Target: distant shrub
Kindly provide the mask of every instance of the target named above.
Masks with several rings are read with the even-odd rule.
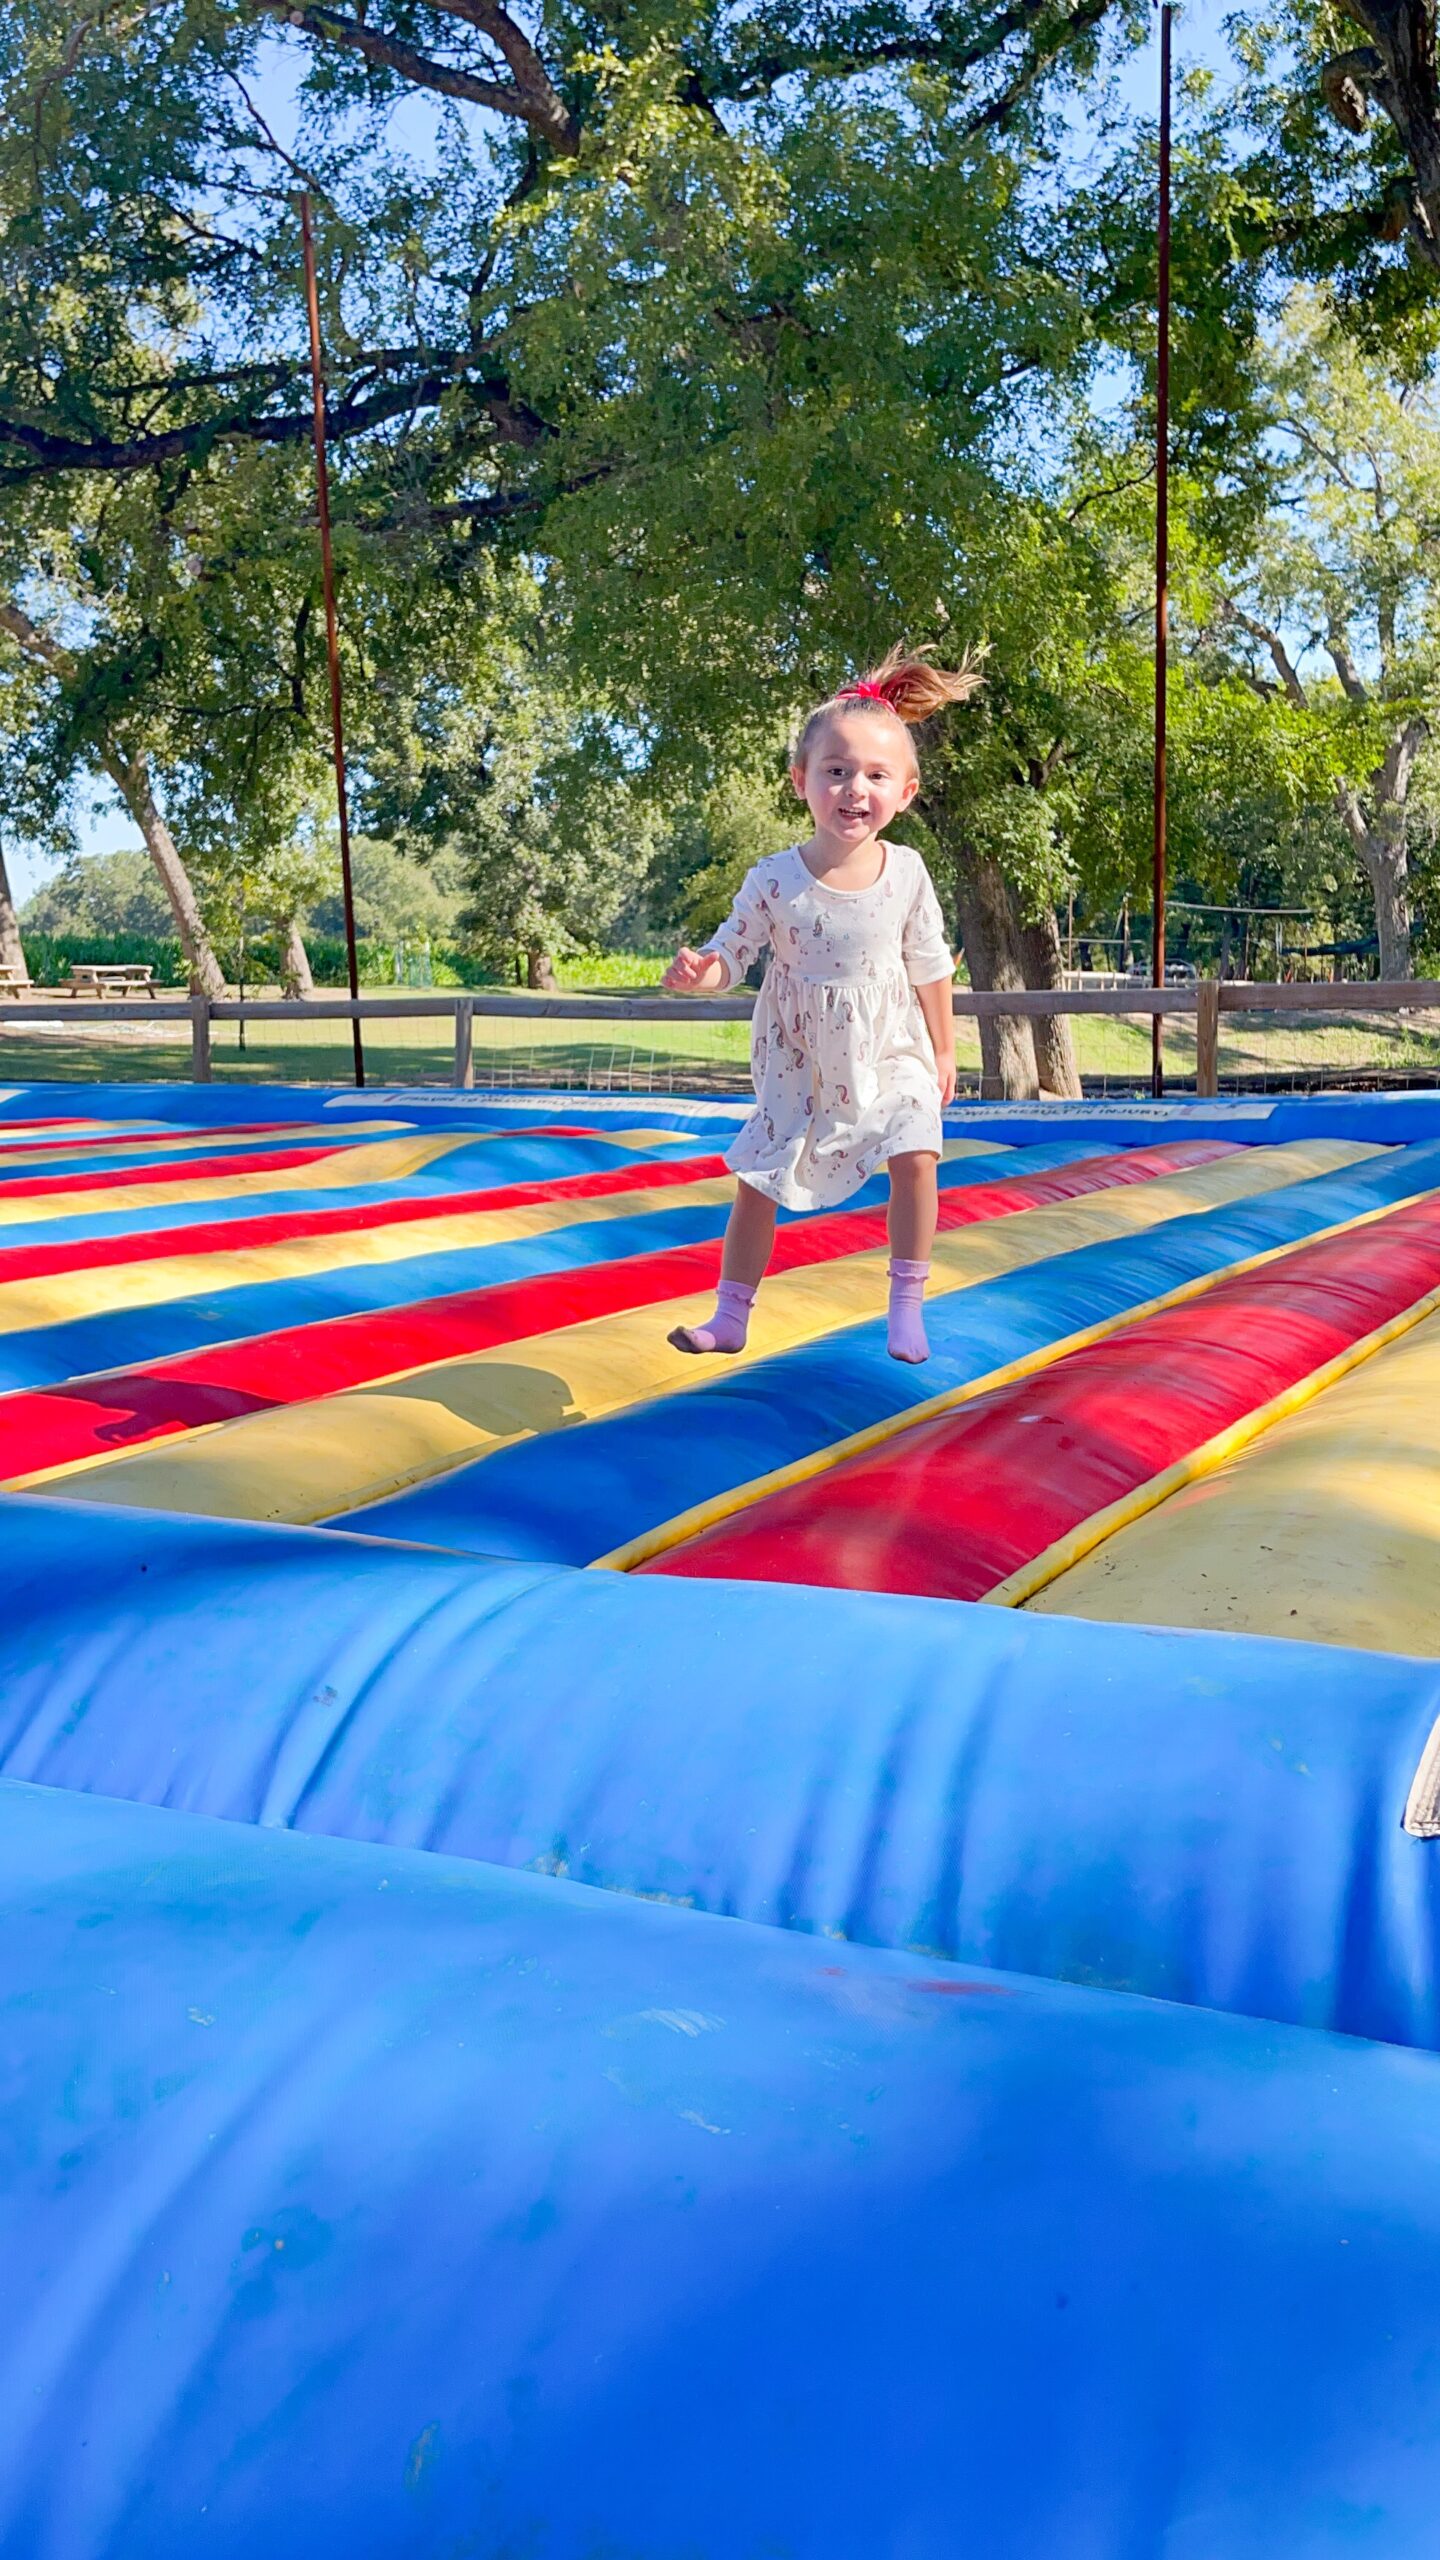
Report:
[[[157,985],[184,989],[188,976],[179,939],[127,932],[106,935],[81,931],[54,934],[25,929],[21,936],[31,979],[38,986],[65,986],[71,962],[88,962],[103,965],[150,965]]]
[[[157,986],[184,991],[188,974],[178,938],[135,933],[43,932],[23,929],[23,942],[31,978],[38,987],[66,986],[70,963],[150,965]],[[360,982],[367,989],[432,985],[438,989],[512,987],[518,979],[456,944],[395,943],[361,939],[356,945]],[[557,962],[557,976],[562,989],[633,990],[655,985],[671,955],[668,945],[651,951],[579,952]],[[343,989],[348,983],[345,945],[342,937],[315,934],[305,939],[316,988]],[[246,943],[243,972],[247,987],[274,986],[279,982],[279,943],[274,935],[257,935]],[[232,988],[240,982],[241,953],[237,942],[221,940],[214,947],[223,974]]]

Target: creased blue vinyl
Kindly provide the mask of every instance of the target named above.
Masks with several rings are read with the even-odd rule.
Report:
[[[807,1940],[443,1859],[271,1833],[9,1785],[0,1788],[0,1986],[8,2128],[0,2202],[0,2546],[10,2560],[676,2560],[1113,2560],[1432,2559],[1440,2497],[1440,2066],[1433,2057]]]
[[[790,1928],[1400,2041],[1440,2047],[1440,1847],[1402,1833],[1405,1798],[1440,1703],[1440,1664],[1291,1643],[1053,1619],[925,1600],[480,1563],[348,1536],[106,1510],[15,1496],[0,1505],[9,1586],[0,1635],[0,1774],[238,1820],[459,1854]]]

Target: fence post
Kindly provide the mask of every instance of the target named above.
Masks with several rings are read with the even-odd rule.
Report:
[[[192,1081],[208,1083],[211,1079],[211,1032],[210,1003],[208,997],[201,993],[195,993],[191,1000],[192,1030]]]
[[[1196,1097],[1216,1097],[1218,1093],[1218,1042],[1220,999],[1220,980],[1207,978],[1199,981],[1196,1023]]]
[[[455,1049],[454,1082],[457,1087],[473,1089],[474,1079],[473,1050],[473,1005],[469,1000],[461,999],[455,1006],[454,1041]]]

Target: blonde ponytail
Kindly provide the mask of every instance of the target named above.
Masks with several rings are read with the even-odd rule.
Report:
[[[967,701],[983,686],[982,664],[985,648],[966,649],[954,670],[936,666],[928,649],[909,650],[898,644],[871,670],[851,684],[841,687],[808,715],[796,738],[791,762],[803,768],[818,731],[829,718],[858,710],[888,712],[907,728],[926,721],[949,704]]]
[[[965,650],[958,668],[950,671],[933,665],[929,649],[908,650],[898,644],[854,685],[838,689],[836,701],[876,699],[887,705],[908,727],[923,722],[949,704],[969,700],[984,683],[979,664],[985,652]]]

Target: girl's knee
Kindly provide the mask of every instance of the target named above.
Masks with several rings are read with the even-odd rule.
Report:
[[[893,1155],[888,1161],[892,1181],[898,1178],[903,1182],[921,1182],[934,1178],[939,1160],[934,1151],[910,1151]]]

